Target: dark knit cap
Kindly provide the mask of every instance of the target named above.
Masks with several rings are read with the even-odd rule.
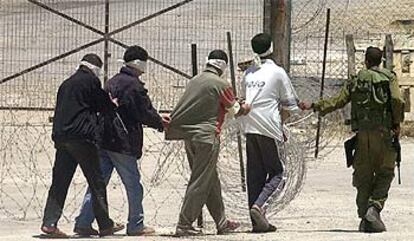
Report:
[[[366,52],[365,57],[368,62],[369,63],[376,66],[380,65],[382,61],[383,52],[379,48],[370,46],[370,47],[367,48]]]
[[[100,68],[102,68],[103,64],[103,63],[100,57],[97,55],[93,53],[88,53],[90,54],[86,54],[81,60],[81,61],[85,61],[91,64]]]
[[[271,46],[272,42],[272,39],[270,35],[266,33],[261,33],[254,36],[251,41],[251,45],[254,52],[258,54],[262,54],[269,50]]]
[[[127,49],[124,54],[123,59],[125,62],[129,62],[135,60],[147,61],[149,56],[147,51],[143,48],[139,46],[135,45],[128,48]]]
[[[219,59],[224,60],[227,64],[228,62],[228,57],[226,53],[222,50],[216,49],[218,50],[214,50],[209,53],[208,57],[209,61],[211,59]]]

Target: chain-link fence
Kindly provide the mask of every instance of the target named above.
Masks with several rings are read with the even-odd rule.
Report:
[[[162,109],[171,109],[191,74],[191,51],[190,44],[195,43],[198,47],[198,62],[201,66],[208,51],[218,48],[226,48],[226,30],[233,33],[233,44],[237,59],[249,52],[248,41],[254,33],[261,31],[263,6],[259,1],[244,1],[241,6],[237,0],[214,1],[210,0],[197,1],[187,0],[113,1],[76,1],[72,0],[58,1],[49,0],[37,1],[12,0],[1,2],[0,53],[1,108],[54,108],[57,86],[74,71],[80,58],[87,52],[96,52],[103,58],[107,57],[109,78],[123,65],[116,60],[122,59],[125,46],[137,44],[147,49],[153,60],[149,67],[148,74],[143,77],[147,84],[156,106]]]
[[[326,15],[327,8],[331,8],[330,31],[327,59],[327,78],[334,79],[346,79],[348,75],[347,68],[347,57],[345,37],[346,34],[353,34],[355,42],[357,46],[366,47],[371,46],[384,47],[385,34],[392,34],[397,45],[401,35],[404,39],[412,38],[414,11],[414,2],[409,0],[373,1],[351,0],[302,0],[298,1],[293,1],[292,22],[291,75],[295,76],[312,77],[320,78],[321,74],[324,42]],[[363,59],[361,54],[357,58],[358,69],[362,68],[363,64]]]
[[[291,34],[290,75],[300,81],[294,81],[294,85],[298,90],[300,98],[310,100],[315,100],[319,98],[320,80],[322,75],[323,55],[326,25],[327,9],[331,10],[326,64],[325,87],[331,89],[330,93],[325,91],[325,96],[330,96],[338,91],[348,77],[348,60],[346,40],[346,35],[352,34],[355,46],[355,71],[361,70],[364,66],[364,52],[367,47],[372,46],[383,48],[385,43],[385,36],[391,33],[395,46],[399,46],[399,51],[414,41],[413,35],[414,27],[414,2],[409,0],[395,1],[332,0],[301,0],[292,2]],[[340,136],[346,137],[346,135],[334,134],[349,129],[343,126],[343,117],[340,113],[336,112],[323,119],[325,123],[324,131],[321,138],[325,144],[332,144],[332,140],[338,140]],[[310,123],[316,123],[316,115],[310,118]],[[349,108],[341,111],[349,116]],[[332,121],[338,125],[325,125]],[[394,64],[398,65],[399,59],[395,59]],[[398,77],[402,76],[397,71]],[[409,52],[414,50],[405,49]],[[334,128],[340,126],[339,130]]]

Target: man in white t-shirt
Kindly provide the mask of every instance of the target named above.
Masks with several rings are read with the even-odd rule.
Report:
[[[282,190],[285,182],[283,177],[284,167],[283,160],[280,159],[277,144],[285,141],[281,114],[282,110],[294,111],[299,110],[297,104],[298,102],[296,93],[285,70],[279,66],[271,59],[272,53],[272,40],[269,34],[262,33],[255,36],[251,41],[252,49],[257,55],[252,66],[245,71],[242,82],[243,94],[246,102],[252,106],[251,111],[247,116],[243,117],[242,124],[242,128],[246,136],[247,164],[247,180],[249,205],[253,228],[253,232],[272,232],[277,229],[268,222],[265,216],[265,205],[268,200],[274,193]]]

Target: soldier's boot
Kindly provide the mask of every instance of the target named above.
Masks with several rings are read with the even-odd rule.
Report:
[[[365,219],[361,219],[358,230],[360,231],[358,232],[366,232],[366,228],[367,222]]]
[[[382,232],[386,231],[386,229],[385,225],[381,219],[379,211],[375,206],[370,206],[367,211],[365,218],[369,223],[369,224],[371,227],[371,232]]]
[[[359,225],[359,232],[370,233],[372,232],[372,229],[370,223],[364,218],[362,218]]]

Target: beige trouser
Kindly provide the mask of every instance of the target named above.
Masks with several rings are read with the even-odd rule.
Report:
[[[182,228],[189,228],[201,213],[203,205],[206,205],[219,231],[225,224],[226,220],[221,192],[221,188],[217,170],[217,164],[220,145],[219,140],[216,140],[214,144],[211,144],[186,140],[185,145],[187,156],[191,170],[191,176],[187,188],[180,214],[178,226]]]

